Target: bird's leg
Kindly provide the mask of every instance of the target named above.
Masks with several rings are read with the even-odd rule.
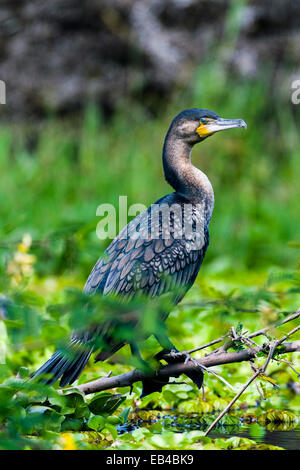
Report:
[[[168,383],[169,379],[163,380],[156,380],[153,376],[149,379],[145,378],[142,381],[142,392],[140,398],[142,398],[156,391],[160,392],[162,391],[162,387]],[[152,370],[150,365],[143,359],[141,355],[137,345],[135,342],[131,342],[130,345],[131,351],[133,355],[137,360],[139,364],[138,366],[143,372],[153,374],[154,371]]]
[[[160,360],[166,355],[177,354],[175,353],[179,352],[178,350],[171,341],[168,337],[166,333],[163,331],[164,332],[157,333],[154,335],[160,345],[163,349],[160,351],[155,355],[155,359]]]
[[[144,372],[152,372],[152,370],[150,366],[142,357],[138,347],[136,343],[135,342],[131,342],[130,345],[131,352],[134,357],[137,361],[138,365],[136,366],[139,368]]]
[[[165,332],[161,332],[160,334],[155,334],[156,339],[163,348],[163,350],[159,351],[160,352],[155,355],[155,358],[159,360],[161,359],[166,355],[170,355],[173,360],[174,358],[174,362],[181,362],[183,359],[185,364],[189,361],[192,361],[195,365],[199,366],[196,360],[193,358],[191,356],[188,352],[184,351],[179,351],[170,340]]]

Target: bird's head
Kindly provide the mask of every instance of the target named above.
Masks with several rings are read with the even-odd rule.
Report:
[[[192,145],[198,143],[217,132],[223,130],[242,127],[247,128],[245,121],[241,119],[224,119],[218,116],[215,112],[206,109],[192,108],[183,111],[176,116],[173,120],[170,127],[170,131],[176,135],[176,137]]]

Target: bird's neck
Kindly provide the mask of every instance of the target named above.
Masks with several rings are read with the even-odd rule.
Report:
[[[169,132],[166,137],[163,149],[163,164],[166,181],[174,188],[176,192],[194,204],[205,203],[210,219],[214,204],[214,194],[212,186],[207,176],[199,169],[192,165],[191,160],[191,154],[193,146],[179,138],[171,132]]]

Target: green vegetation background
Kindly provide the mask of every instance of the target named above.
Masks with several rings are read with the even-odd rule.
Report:
[[[48,389],[28,387],[22,379],[44,362],[62,338],[70,333],[72,322],[70,314],[51,306],[66,303],[68,287],[82,289],[90,270],[110,241],[101,242],[96,236],[96,210],[99,204],[110,203],[118,207],[119,195],[128,195],[128,204],[139,203],[148,205],[171,190],[164,180],[161,161],[163,139],[171,119],[182,109],[197,106],[212,109],[225,118],[244,118],[249,130],[236,130],[214,136],[193,150],[193,163],[207,173],[214,187],[216,203],[210,228],[211,243],[196,284],[181,305],[169,316],[168,323],[171,337],[180,349],[187,349],[216,338],[242,323],[243,329],[253,331],[277,320],[280,312],[293,312],[300,306],[300,278],[299,274],[300,234],[299,213],[300,187],[299,183],[300,167],[299,121],[293,106],[272,94],[268,69],[258,78],[251,80],[234,77],[222,65],[222,50],[220,56],[200,66],[195,73],[188,88],[175,90],[166,109],[154,115],[130,102],[121,102],[114,116],[106,118],[95,104],[89,104],[83,116],[77,116],[72,122],[51,115],[42,123],[0,126],[0,291],[3,296],[2,311],[6,311],[4,296],[11,301],[10,316],[3,316],[0,326],[0,350],[3,363],[0,367],[0,448],[209,448],[255,448],[255,441],[204,439],[201,426],[197,431],[175,433],[160,422],[120,435],[125,422],[137,424],[157,417],[158,413],[184,414],[183,422],[189,419],[198,425],[211,423],[211,412],[223,409],[234,395],[214,377],[205,377],[206,402],[187,379],[187,385],[167,386],[162,394],[156,393],[141,401],[139,383],[130,396],[128,389],[118,390],[126,401],[99,394],[96,408],[75,394],[64,401]],[[257,426],[265,426],[264,416],[272,410],[293,412],[281,418],[292,426],[300,406],[299,399],[288,385],[298,379],[287,365],[273,362],[269,370],[280,389],[275,391],[270,383],[261,383],[266,399],[261,400],[255,387],[250,388],[238,403],[250,407],[242,413]],[[110,369],[117,373],[131,369],[129,352],[125,347],[114,364],[94,364],[91,360],[80,378],[80,383],[105,375]],[[248,363],[218,369],[237,389],[252,374]],[[142,348],[146,359],[159,349],[156,341],[151,337]],[[230,416],[226,425],[238,423],[235,416]],[[227,41],[234,40],[234,28]]]

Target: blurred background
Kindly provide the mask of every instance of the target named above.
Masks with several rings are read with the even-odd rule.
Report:
[[[63,306],[69,302],[66,288],[82,289],[90,270],[111,240],[98,240],[96,209],[101,203],[112,203],[118,209],[119,195],[128,196],[128,206],[137,203],[148,205],[172,190],[164,180],[161,159],[164,136],[173,117],[185,108],[196,107],[209,108],[225,118],[242,118],[248,123],[248,129],[217,134],[193,150],[193,163],[207,173],[215,189],[215,208],[210,227],[211,241],[201,272],[193,289],[167,320],[171,337],[180,349],[195,347],[225,334],[232,325],[254,331],[281,319],[280,312],[294,312],[300,305],[299,255],[300,251],[300,144],[299,140],[300,106],[292,103],[293,82],[300,79],[300,0],[85,0],[31,0],[2,0],[0,6],[0,79],[6,83],[6,104],[0,104],[0,318],[0,370],[0,379],[9,379],[21,370],[25,377],[49,358],[56,344],[69,335],[78,318],[85,319],[79,297],[75,297],[71,315]],[[267,391],[256,413],[270,408],[300,410],[299,393],[294,372],[285,365],[271,365],[270,376],[279,381],[281,393]],[[195,400],[184,410],[197,410],[201,413],[224,408],[231,398],[223,384],[210,377],[205,380],[209,397],[204,403],[197,390],[191,392]],[[11,397],[16,390],[1,399],[0,416],[12,416],[15,421],[11,428],[13,437],[0,446],[12,448],[31,444],[16,441],[19,432],[26,432],[22,402],[12,410]],[[89,365],[79,380],[83,382],[107,373],[112,369],[116,374],[128,370],[129,352],[124,348],[113,364]],[[175,399],[174,386],[166,392],[150,398],[145,406],[173,408],[182,403],[182,394]],[[231,383],[244,383],[250,372],[248,363],[221,368]],[[253,388],[246,397],[246,406],[258,404],[257,390]],[[149,358],[158,346],[151,337],[143,347]],[[141,390],[138,384],[134,390],[138,398]]]
[[[298,253],[291,246],[300,239],[299,196],[300,151],[298,133],[299,107],[291,103],[292,82],[300,76],[299,21],[300,1],[277,0],[273,1],[185,0],[91,0],[84,2],[73,0],[54,0],[48,4],[42,1],[3,0],[0,7],[0,78],[6,82],[6,105],[0,105],[0,155],[1,183],[0,232],[2,249],[19,240],[26,231],[30,233],[35,251],[39,251],[37,269],[41,274],[79,268],[86,275],[103,245],[95,236],[97,206],[104,202],[117,203],[119,195],[128,195],[128,202],[149,204],[170,190],[163,178],[161,152],[164,135],[173,116],[187,107],[207,107],[224,117],[243,118],[248,124],[248,132],[233,132],[216,136],[194,150],[194,163],[207,173],[215,188],[216,205],[211,227],[212,238],[207,263],[215,261],[215,269],[230,270],[235,267],[296,266]],[[78,243],[90,244],[83,249],[78,250]]]
[[[28,286],[43,295],[43,302],[47,302],[47,292],[61,292],[64,286],[74,285],[81,289],[94,263],[110,242],[96,237],[96,208],[103,203],[113,203],[118,211],[119,195],[128,196],[128,205],[136,203],[149,204],[172,190],[164,180],[161,158],[164,137],[173,116],[185,108],[198,107],[212,109],[224,118],[242,118],[248,123],[248,130],[220,133],[193,149],[193,163],[207,173],[214,187],[216,203],[210,228],[211,242],[199,281],[218,276],[222,281],[242,284],[262,282],[275,269],[298,269],[300,233],[299,215],[300,185],[299,105],[291,103],[293,81],[300,78],[299,19],[300,0],[251,1],[207,0],[91,0],[84,2],[73,0],[54,0],[48,4],[42,1],[9,0],[0,2],[0,79],[6,83],[6,104],[0,105],[0,289],[3,293]]]

